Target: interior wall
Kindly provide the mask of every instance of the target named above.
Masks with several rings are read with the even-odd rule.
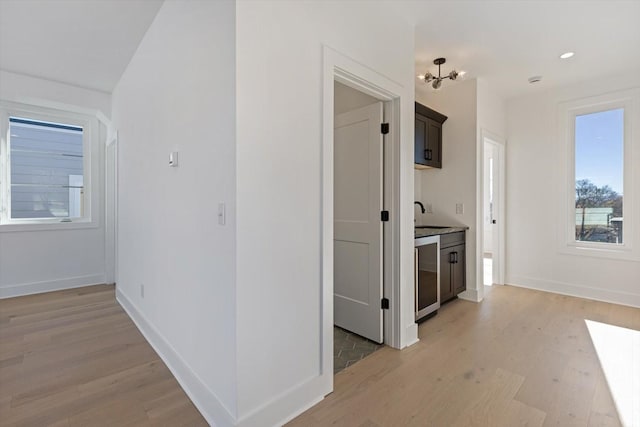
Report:
[[[221,426],[234,424],[236,412],[236,389],[235,206],[235,71],[235,1],[196,2],[168,1],[162,6],[115,89],[113,96],[113,119],[119,136],[118,231],[118,299],[161,355],[209,422]],[[226,225],[218,223],[218,203],[226,204]],[[168,167],[169,152],[178,151],[178,167]]]
[[[104,125],[99,125],[97,142],[98,160],[92,167],[98,170],[98,181],[92,190],[98,192],[98,205],[92,207],[92,216],[96,221],[96,226],[90,228],[29,231],[8,231],[0,229],[0,298],[16,296],[100,283],[105,282],[105,236],[103,216],[104,173],[103,158],[106,129]],[[110,111],[111,98],[109,94],[4,71],[0,71],[0,99],[51,108],[55,108],[95,115],[98,111],[107,115]]]
[[[238,377],[238,407],[241,425],[276,425],[321,399],[329,391],[317,385],[321,374],[321,308],[322,177],[321,170],[323,111],[323,44],[403,86],[408,95],[402,100],[401,113],[402,154],[401,199],[407,210],[399,212],[403,229],[401,285],[404,293],[413,292],[413,239],[411,225],[413,142],[414,43],[412,26],[393,17],[385,5],[373,2],[364,7],[358,2],[308,2],[246,1],[237,3],[237,88],[238,116],[237,179],[238,215],[237,219]]]
[[[584,297],[640,306],[640,290],[638,286],[640,275],[640,262],[608,259],[582,255],[571,255],[558,252],[561,234],[558,229],[560,191],[564,185],[561,166],[557,160],[562,146],[558,137],[558,103],[640,86],[640,75],[637,71],[608,77],[605,85],[599,80],[589,81],[563,88],[549,90],[538,94],[511,99],[507,105],[508,140],[507,163],[507,249],[506,281],[510,284]],[[636,153],[640,152],[640,142],[637,129],[632,129]],[[640,171],[635,169],[634,194],[640,189]],[[636,218],[631,218],[637,231],[640,226],[636,210]]]
[[[416,209],[416,220],[417,224],[468,226],[466,234],[466,272],[467,294],[471,294],[470,290],[475,290],[477,269],[475,256],[477,235],[476,222],[477,209],[482,209],[476,202],[477,132],[478,121],[477,82],[473,79],[456,82],[445,82],[442,89],[433,92],[426,85],[418,87],[415,100],[449,117],[443,124],[442,169],[435,168],[415,171],[420,180],[421,193],[416,195],[416,200],[432,205],[433,213],[422,214]],[[464,203],[464,214],[456,214],[456,203]],[[476,295],[471,295],[470,299],[476,299]]]
[[[337,115],[370,105],[380,101],[379,100],[371,96],[336,81],[334,83],[334,114]]]
[[[487,82],[482,79],[477,79],[477,114],[478,128],[479,132],[478,137],[481,138],[480,130],[484,129],[497,137],[504,139],[506,134],[506,105],[504,100],[491,89]]]

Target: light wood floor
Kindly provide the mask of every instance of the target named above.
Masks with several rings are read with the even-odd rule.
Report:
[[[122,426],[133,425],[198,426],[207,425],[167,368],[115,300],[113,286],[102,285],[44,294],[0,300],[0,426]]]
[[[291,422],[290,426],[479,426],[619,426],[620,421],[595,350],[585,323],[586,319],[640,330],[640,309],[633,308],[511,287],[495,286],[487,289],[488,295],[480,305],[458,299],[444,306],[437,316],[421,324],[419,328],[420,343],[401,351],[385,347],[336,375],[333,394]]]

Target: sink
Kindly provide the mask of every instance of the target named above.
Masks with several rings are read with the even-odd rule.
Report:
[[[450,228],[450,226],[415,226],[416,229],[443,229]]]

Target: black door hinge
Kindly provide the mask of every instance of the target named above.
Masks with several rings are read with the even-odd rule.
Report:
[[[389,123],[381,123],[381,132],[384,136],[385,135],[389,133]]]
[[[384,309],[389,309],[389,299],[387,298],[382,298],[381,303],[381,308]]]
[[[389,220],[389,211],[383,210],[385,211],[381,211],[381,221],[386,222],[390,221]]]

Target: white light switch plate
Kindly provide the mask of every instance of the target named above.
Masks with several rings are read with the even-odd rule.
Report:
[[[462,203],[457,203],[456,206],[456,214],[462,215],[463,213],[464,215],[464,204]]]

